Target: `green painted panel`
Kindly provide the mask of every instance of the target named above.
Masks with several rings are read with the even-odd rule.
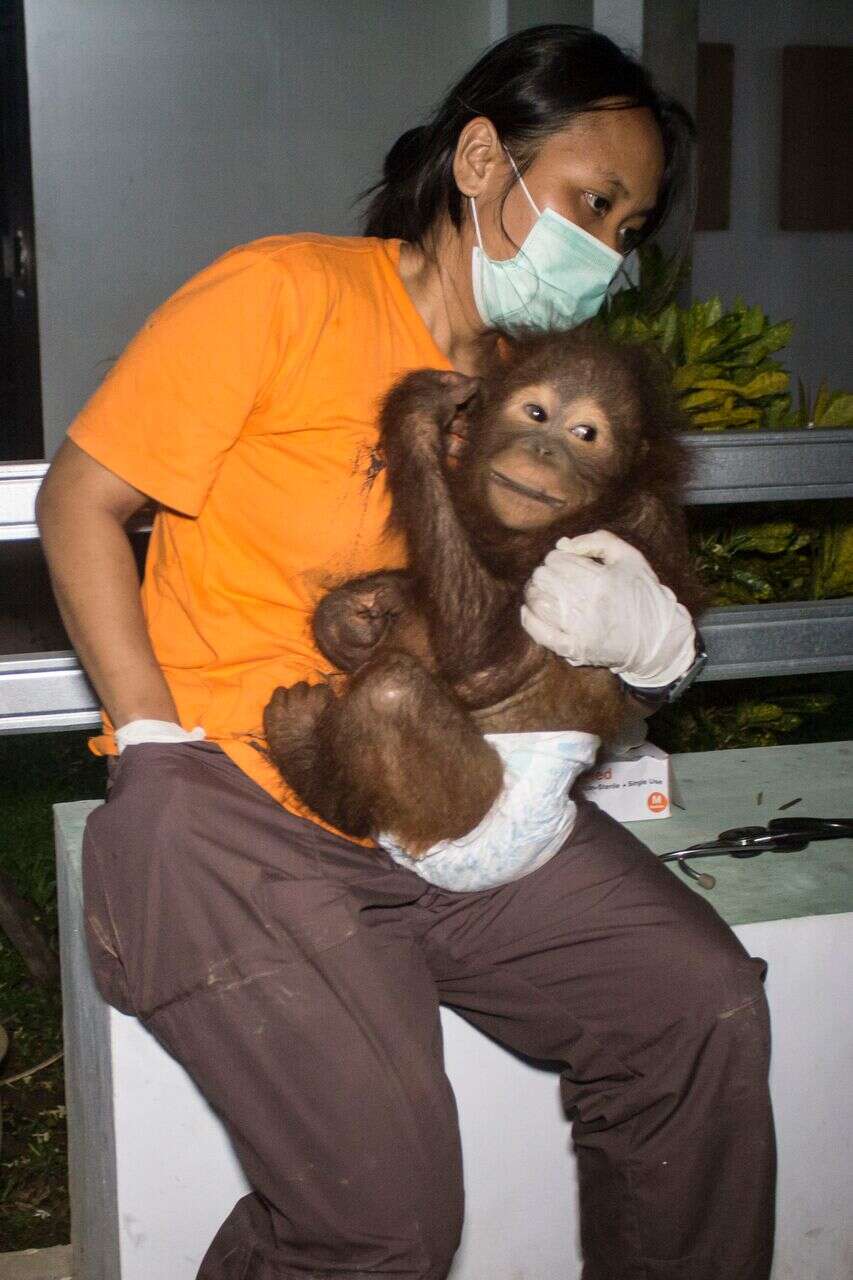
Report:
[[[659,854],[718,835],[724,829],[745,825],[765,825],[770,818],[786,816],[853,818],[853,743],[841,742],[683,754],[672,757],[676,799],[683,805],[671,818],[627,824],[635,835]],[[730,924],[736,924],[853,911],[853,840],[816,842],[800,853],[768,853],[754,859],[704,858],[693,865],[717,877],[717,886],[709,892],[685,879],[689,886],[707,898]]]

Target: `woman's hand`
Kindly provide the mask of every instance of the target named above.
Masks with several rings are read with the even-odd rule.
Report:
[[[607,666],[630,685],[640,688],[667,686],[686,672],[695,658],[696,633],[687,609],[677,601],[672,591],[661,583],[642,554],[617,536],[604,530],[571,538],[561,538],[527,584],[521,622],[530,636],[538,643],[560,655],[575,666]]]
[[[197,726],[191,730],[186,730],[175,722],[153,719],[140,719],[130,721],[118,728],[115,733],[115,741],[120,755],[127,746],[146,744],[172,744],[202,741],[206,736],[203,727]]]

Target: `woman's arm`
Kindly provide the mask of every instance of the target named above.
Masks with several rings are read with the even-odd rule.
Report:
[[[68,439],[56,455],[38,494],[36,514],[56,598],[69,638],[116,728],[138,718],[177,722],[177,709],[150,644],[141,607],[137,566],[124,524],[147,500],[146,496],[92,458]]]

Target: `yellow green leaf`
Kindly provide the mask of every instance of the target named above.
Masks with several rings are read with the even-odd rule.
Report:
[[[741,426],[759,421],[761,417],[760,411],[752,407],[744,406],[744,407],[716,410],[692,414],[692,420],[695,424],[703,426],[717,426],[723,428],[727,426]]]
[[[826,598],[853,595],[853,523],[835,525],[826,530],[821,540],[813,592],[815,598]]]
[[[740,393],[740,388],[732,381],[716,377],[718,378],[700,379],[696,379],[695,386],[699,389],[713,389],[721,392],[736,393]]]
[[[755,399],[783,393],[788,390],[789,376],[785,372],[766,372],[758,375],[747,382],[739,384],[733,381],[719,378],[711,379],[697,379],[694,385],[698,388],[732,392],[745,399]]]
[[[709,389],[707,390],[699,390],[686,395],[681,398],[680,403],[681,407],[687,411],[703,406],[724,403],[725,397],[720,391]]]
[[[678,310],[675,304],[669,304],[656,318],[653,325],[653,334],[665,353],[670,354],[674,349],[678,336]]]
[[[853,393],[837,392],[830,396],[819,417],[816,411],[813,420],[817,426],[848,426],[853,425]]]
[[[736,531],[733,548],[739,552],[748,551],[756,551],[766,554],[780,554],[797,548],[809,541],[808,535],[798,529],[792,521],[763,521],[758,523],[744,526]]]
[[[707,379],[718,377],[721,373],[719,366],[711,364],[688,364],[676,369],[673,376],[673,385],[676,391],[683,391],[695,386],[698,379]]]
[[[752,723],[761,724],[775,723],[784,716],[783,708],[773,703],[763,703],[758,701],[743,705],[742,712],[745,719]]]
[[[818,390],[814,406],[809,420],[817,423],[821,421],[823,415],[828,407],[830,399],[830,393],[826,382],[822,382]]]
[[[783,371],[761,373],[748,382],[739,386],[738,391],[739,395],[748,399],[756,399],[787,392],[790,380],[788,374]]]

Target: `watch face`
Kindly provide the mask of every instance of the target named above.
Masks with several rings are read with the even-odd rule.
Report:
[[[668,702],[673,702],[690,687],[708,662],[708,654],[703,648],[697,655],[694,661],[682,677],[670,686],[667,697]]]
[[[683,675],[668,685],[649,688],[632,685],[617,676],[623,688],[629,695],[641,702],[660,705],[665,702],[673,702],[693,683],[708,662],[708,654],[702,646],[691,665]]]

